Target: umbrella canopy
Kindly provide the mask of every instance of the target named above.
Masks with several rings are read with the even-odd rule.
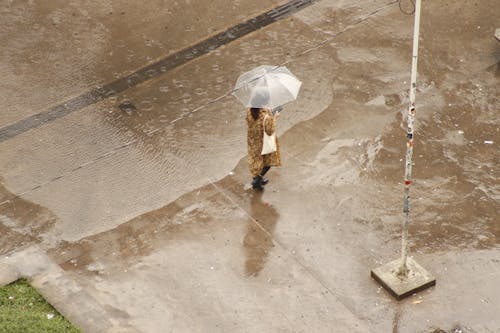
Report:
[[[263,65],[243,74],[239,77],[232,93],[241,103],[247,107],[264,108],[268,108],[272,109],[295,100],[297,96],[302,83],[284,66],[273,66]]]

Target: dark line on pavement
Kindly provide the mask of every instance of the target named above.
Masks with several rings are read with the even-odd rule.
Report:
[[[60,104],[0,129],[0,143],[30,130],[84,108],[147,81],[203,55],[274,22],[284,18],[310,5],[317,0],[293,0],[246,21],[233,26],[222,32],[185,49],[161,59],[126,76],[104,85],[95,88]]]

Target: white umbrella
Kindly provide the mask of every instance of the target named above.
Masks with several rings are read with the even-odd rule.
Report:
[[[263,65],[241,75],[238,79],[232,94],[246,107],[265,108],[273,109],[279,106],[283,105],[296,99],[302,83],[284,66],[271,66]]]

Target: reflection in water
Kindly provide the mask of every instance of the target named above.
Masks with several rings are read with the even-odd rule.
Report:
[[[257,276],[263,268],[273,244],[272,237],[279,215],[275,209],[262,201],[262,197],[263,193],[258,191],[254,191],[251,200],[250,213],[252,217],[248,221],[246,234],[243,241],[246,258],[245,265],[245,274],[248,276]]]

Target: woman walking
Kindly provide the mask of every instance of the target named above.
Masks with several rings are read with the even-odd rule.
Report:
[[[274,135],[276,128],[276,123],[279,112],[271,113],[270,109],[280,108],[284,105],[297,99],[297,97],[302,83],[285,66],[277,66],[261,65],[239,76],[232,93],[244,106],[248,108],[246,117],[248,129],[247,136],[249,168],[253,178],[252,183],[252,188],[262,190],[268,181],[264,176],[272,166],[281,166],[279,146],[276,139],[276,146],[268,144],[268,136],[264,141],[264,132],[268,135]],[[263,152],[263,143],[265,143],[264,148]],[[269,139],[269,142],[275,142]]]
[[[247,134],[248,158],[249,167],[253,178],[252,183],[252,188],[259,190],[263,190],[263,186],[268,183],[268,179],[265,179],[264,176],[272,166],[281,166],[279,147],[278,141],[276,137],[276,151],[268,154],[262,155],[264,129],[267,135],[272,135],[276,129],[276,123],[279,113],[273,115],[270,110],[263,108],[248,108],[246,118],[248,130]]]

